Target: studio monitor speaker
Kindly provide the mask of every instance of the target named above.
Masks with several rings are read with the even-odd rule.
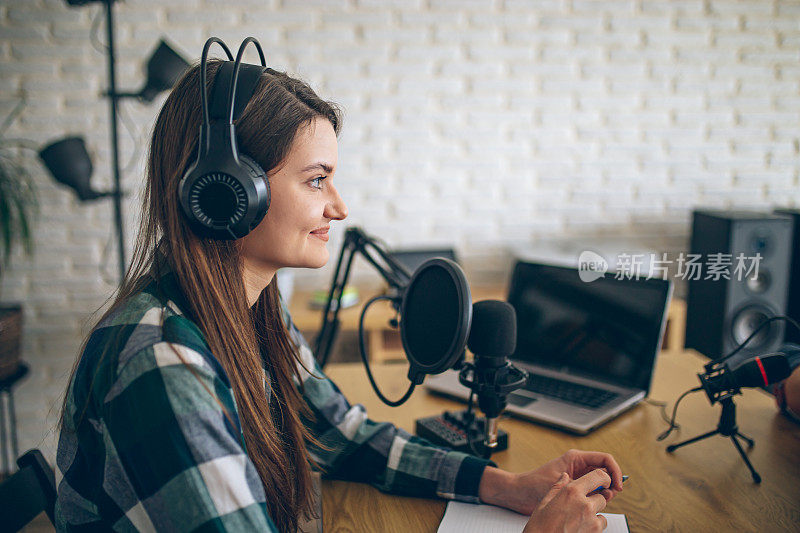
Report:
[[[793,242],[791,248],[791,263],[789,273],[788,300],[785,313],[800,324],[800,208],[795,209],[784,209],[776,210],[775,213],[780,215],[787,216],[793,220]],[[786,325],[785,338],[786,342],[800,343],[800,331],[790,325]]]
[[[688,289],[686,327],[686,348],[693,348],[711,358],[717,358],[728,354],[743,342],[768,318],[786,313],[792,233],[792,219],[782,215],[748,211],[695,210],[693,214],[690,254],[701,261],[703,267],[701,272],[688,278]],[[735,360],[754,354],[768,353],[779,348],[783,341],[785,323],[776,320],[764,328],[739,353]]]

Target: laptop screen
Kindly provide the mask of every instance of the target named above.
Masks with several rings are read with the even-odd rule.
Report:
[[[391,251],[391,255],[404,266],[413,274],[419,267],[427,261],[434,258],[445,258],[457,262],[457,259],[454,250],[450,248],[444,248],[440,249],[396,249]]]
[[[517,349],[511,358],[623,386],[649,390],[655,357],[660,347],[665,314],[670,294],[671,282],[661,279],[616,279],[610,274],[590,282],[584,282],[579,277],[577,269],[536,263],[518,262],[514,269],[510,286],[508,300],[516,310],[518,327]]]

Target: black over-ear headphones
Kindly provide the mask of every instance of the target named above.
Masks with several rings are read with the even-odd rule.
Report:
[[[221,39],[212,36],[205,44],[202,55],[200,80],[203,121],[200,129],[197,160],[188,168],[180,182],[178,192],[181,207],[195,233],[202,237],[224,240],[238,239],[246,235],[262,221],[270,205],[270,191],[266,173],[251,157],[238,152],[234,119],[239,116],[249,101],[262,74],[266,69],[265,57],[260,44],[252,37],[246,38],[239,48],[235,62],[229,49]],[[229,60],[221,65],[214,81],[210,109],[207,101],[206,80],[206,66],[209,47],[216,42],[224,49]],[[252,42],[260,55],[261,66],[240,63],[247,44]]]

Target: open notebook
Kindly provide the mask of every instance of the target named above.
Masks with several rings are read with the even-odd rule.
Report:
[[[460,502],[450,501],[447,506],[445,514],[439,527],[438,533],[482,533],[489,531],[496,533],[521,533],[529,517],[502,508],[489,505],[479,505]],[[621,514],[599,513],[606,517],[608,525],[604,532],[609,533],[630,533],[625,515]]]

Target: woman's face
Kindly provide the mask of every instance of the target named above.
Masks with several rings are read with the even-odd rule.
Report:
[[[327,262],[329,255],[326,246],[330,221],[345,219],[348,210],[333,183],[338,157],[337,139],[331,123],[326,119],[318,117],[309,125],[299,130],[288,155],[282,166],[269,174],[271,204],[262,222],[250,233],[242,239],[242,255],[248,265],[270,275],[280,268],[290,267],[320,268]]]

